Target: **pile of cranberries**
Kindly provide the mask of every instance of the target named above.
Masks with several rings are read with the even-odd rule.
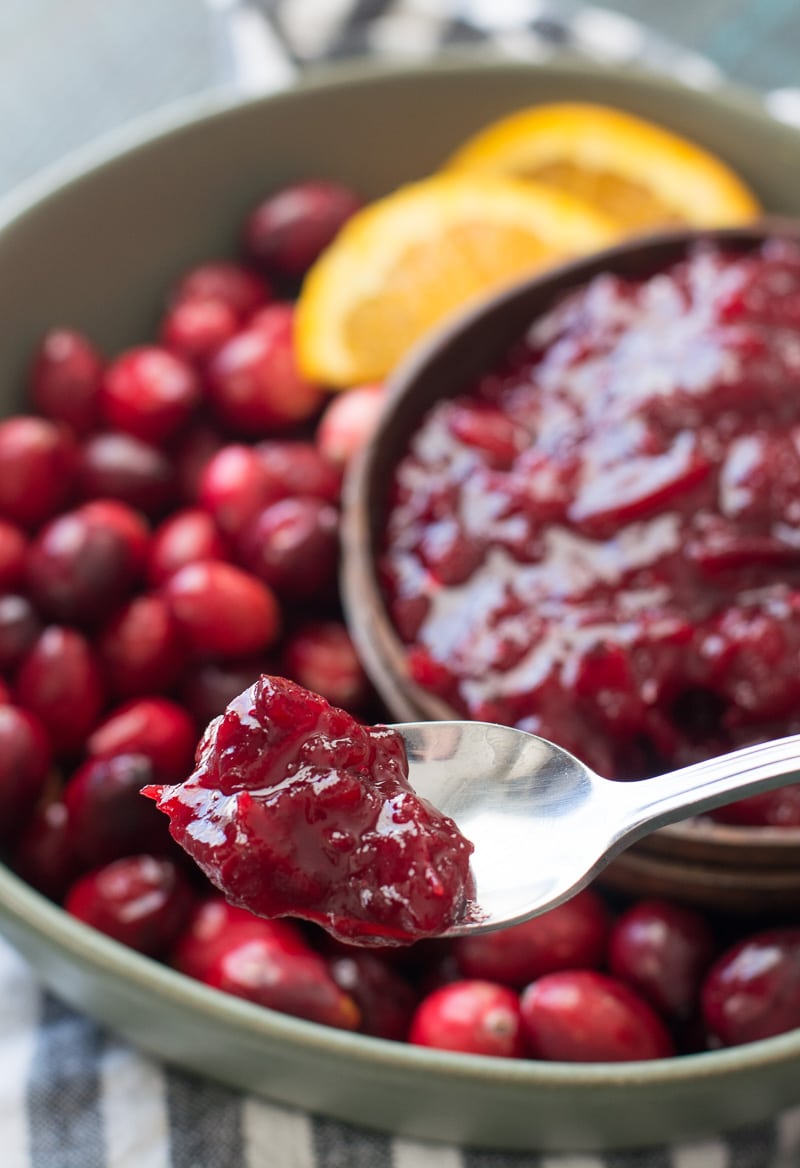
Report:
[[[528,925],[458,942],[423,941],[406,949],[362,949],[334,940],[310,922],[266,920],[225,902],[170,838],[166,818],[139,792],[181,782],[192,771],[197,741],[207,724],[263,674],[287,676],[364,721],[379,712],[342,621],[336,586],[338,505],[342,467],[370,428],[382,397],[379,386],[357,387],[333,399],[299,372],[293,346],[293,298],[305,270],[359,203],[351,191],[314,181],[278,191],[256,208],[243,227],[243,262],[215,259],[184,274],[167,297],[157,338],[107,359],[81,333],[61,327],[45,336],[31,365],[28,412],[0,423],[0,846],[7,862],[35,887],[102,932],[207,984],[302,1018],[372,1035],[472,1053],[576,1060],[639,1059],[748,1041],[800,1025],[800,930],[783,926],[742,939],[677,905],[650,901],[611,910],[593,889]]]

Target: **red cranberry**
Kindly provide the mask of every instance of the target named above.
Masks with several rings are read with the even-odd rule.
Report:
[[[261,656],[239,660],[201,663],[186,673],[181,689],[180,698],[195,720],[196,724],[203,730],[212,720],[223,713],[228,705],[241,693],[255,683],[262,673],[275,673]]]
[[[0,680],[0,705],[5,705],[12,704],[12,697],[10,688],[4,681]]]
[[[164,521],[155,532],[151,543],[148,568],[148,579],[152,586],[158,587],[183,566],[199,561],[228,560],[228,548],[218,531],[213,519],[205,510],[187,509],[176,513]]]
[[[0,520],[0,591],[6,592],[14,589],[24,579],[28,542],[26,537],[20,529],[10,523]]]
[[[711,968],[702,987],[701,1002],[706,1026],[714,1039],[726,1046],[742,1044],[773,1036],[800,1027],[800,927],[783,927],[764,931],[745,938],[721,955]]]
[[[79,633],[69,628],[50,626],[44,630],[21,663],[15,685],[15,697],[19,704],[35,713],[46,726],[56,754],[71,754],[80,748],[99,717],[104,698],[101,670],[89,642]]]
[[[263,505],[287,497],[298,495],[307,495],[338,504],[341,488],[341,474],[338,468],[327,460],[312,443],[301,441],[285,441],[267,440],[257,443],[254,449],[275,484],[275,492],[272,498],[266,499]]]
[[[269,300],[271,293],[264,279],[242,265],[227,261],[212,261],[197,266],[186,273],[175,290],[172,299],[173,305],[210,301],[222,303],[235,315],[238,323],[242,323]]]
[[[282,653],[283,672],[305,688],[322,695],[330,704],[353,711],[363,705],[369,691],[367,679],[346,627],[339,621],[315,621],[302,625],[287,638]]]
[[[0,670],[12,672],[30,649],[42,631],[41,622],[29,600],[21,595],[8,594],[0,597]]]
[[[265,506],[283,497],[285,493],[274,476],[269,473],[262,460],[254,449],[243,445],[235,444],[224,447],[209,460],[200,477],[198,497],[200,504],[213,518],[220,530],[229,537],[237,537]]]
[[[336,984],[355,1001],[361,1016],[360,1031],[373,1036],[402,1042],[407,1038],[416,1002],[416,995],[408,982],[379,957],[370,952],[356,951],[329,959],[329,970]]]
[[[198,423],[188,429],[186,433],[178,440],[174,453],[174,458],[177,483],[177,493],[183,502],[191,506],[198,505],[201,479],[206,467],[215,454],[221,449],[224,443],[217,429],[208,424]]]
[[[129,947],[151,956],[159,956],[173,943],[192,907],[192,895],[186,878],[172,861],[145,855],[137,855],[120,859],[78,879],[68,892],[63,906],[70,914]]]
[[[617,1062],[669,1057],[674,1053],[673,1043],[663,1022],[651,1007],[623,983],[602,973],[583,970],[563,970],[542,976],[524,990],[521,1000],[522,1017],[528,1049],[533,1057],[568,1062]]]
[[[51,421],[66,423],[76,434],[83,435],[95,428],[98,412],[98,399],[103,373],[103,360],[91,342],[81,333],[67,329],[55,329],[46,334],[36,352],[31,372],[30,384],[32,401],[37,410]]]
[[[110,365],[105,374],[100,401],[103,417],[110,428],[129,434],[145,442],[160,445],[186,425],[200,401],[200,384],[192,367],[180,357],[163,348],[155,346],[142,346],[125,352]]]
[[[251,913],[245,909],[230,904],[221,897],[214,896],[198,903],[189,917],[170,955],[170,963],[182,973],[205,982],[216,961],[234,946],[246,939],[262,937],[287,953],[303,954],[308,952],[308,946],[297,926],[288,921],[268,921]]]
[[[256,207],[247,220],[244,233],[244,244],[248,255],[270,275],[292,279],[302,277],[324,248],[331,242],[345,222],[362,206],[362,201],[344,186],[332,182],[306,181],[285,187],[267,198]]]
[[[177,625],[166,602],[159,595],[139,595],[129,602],[103,630],[98,642],[98,651],[110,691],[116,697],[123,698],[160,693],[170,689],[177,679],[184,663],[185,656]]]
[[[384,386],[380,384],[371,384],[358,387],[338,394],[325,409],[317,429],[316,438],[320,452],[333,465],[344,468],[372,436],[383,408],[386,396]]]
[[[157,775],[165,779],[177,779],[183,777],[191,770],[196,740],[196,732],[193,722],[184,709],[167,698],[137,698],[114,709],[89,737],[86,743],[87,754],[96,758],[107,758],[122,754],[142,754],[150,760]]]
[[[90,499],[107,498],[121,501],[153,517],[162,513],[174,495],[174,475],[172,465],[167,456],[156,447],[127,434],[110,432],[96,435],[87,440],[80,451],[78,463],[78,486],[82,497]]]
[[[78,866],[72,851],[67,809],[62,801],[56,801],[39,806],[21,835],[12,854],[12,866],[20,877],[44,895],[56,901],[62,900],[68,887],[78,874]]]
[[[51,760],[50,744],[45,728],[34,714],[9,704],[0,705],[0,836],[7,839],[17,833],[25,824],[43,792]]]
[[[271,590],[253,576],[230,564],[210,561],[190,564],[171,576],[164,586],[163,593],[185,640],[197,654],[234,658],[259,652],[270,646],[278,637],[280,614]]]
[[[417,1008],[410,1027],[409,1041],[414,1044],[452,1051],[498,1057],[520,1057],[523,1053],[521,1016],[518,995],[506,987],[480,980],[464,980],[443,986],[429,994]]]
[[[314,415],[322,404],[323,391],[303,376],[297,366],[294,348],[294,310],[292,304],[273,304],[259,312],[249,326],[220,348],[208,366],[209,392],[217,414],[224,424],[238,432],[259,436],[306,421]]]
[[[245,566],[287,600],[304,601],[328,598],[335,589],[338,555],[338,511],[330,504],[315,498],[303,496],[285,499],[266,507],[243,534],[240,547],[241,557]]]
[[[164,820],[140,793],[142,787],[153,781],[154,769],[150,759],[143,755],[122,754],[107,758],[92,759],[82,765],[65,784],[62,797],[68,813],[70,841],[74,857],[83,869],[99,867],[124,856],[142,852],[162,854],[169,849],[171,842],[168,831],[164,831]]]
[[[75,459],[74,447],[67,430],[43,418],[19,416],[0,422],[0,516],[26,529],[34,528],[52,517],[65,502],[72,488]]]
[[[203,368],[218,349],[235,335],[239,327],[239,319],[233,309],[222,300],[188,299],[178,303],[168,311],[162,323],[160,337],[165,347],[184,361],[196,367]]]
[[[106,512],[113,504],[102,504],[79,509],[61,515],[45,526],[33,542],[28,556],[27,575],[30,593],[38,608],[48,617],[57,621],[86,625],[101,621],[131,593],[140,578],[144,566],[143,554],[148,542],[148,532],[143,520],[134,512],[125,509],[118,523],[115,511]]]
[[[609,966],[612,973],[639,993],[664,1016],[686,1021],[693,1012],[697,1001],[701,981],[713,958],[715,949],[714,938],[704,918],[697,911],[663,900],[643,900],[628,909],[613,925],[609,943]]]
[[[310,949],[300,954],[269,935],[238,937],[211,962],[203,980],[211,986],[258,1003],[265,1007],[327,1025],[348,1030],[357,1029],[359,1022],[359,1012],[353,1000],[342,991],[330,975],[323,959]]]
[[[460,939],[453,944],[457,962],[463,977],[490,980],[516,987],[521,987],[544,974],[564,969],[591,969],[600,967],[604,963],[610,922],[608,913],[599,896],[592,889],[586,889],[568,901],[546,913],[521,924],[493,932]]]

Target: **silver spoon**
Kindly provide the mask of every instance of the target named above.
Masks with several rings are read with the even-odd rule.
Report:
[[[800,780],[800,734],[746,748],[660,776],[636,782],[617,782],[600,777],[567,751],[526,732],[496,724],[467,721],[442,721],[398,724],[408,755],[412,788],[453,819],[475,848],[471,861],[475,884],[475,912],[449,930],[447,936],[463,936],[519,923],[558,905],[587,885],[616,855],[640,838],[665,825],[728,802]]]

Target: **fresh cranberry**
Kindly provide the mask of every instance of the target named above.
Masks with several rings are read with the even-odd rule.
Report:
[[[77,476],[79,489],[83,497],[89,499],[109,498],[121,501],[151,517],[159,516],[173,497],[175,487],[173,466],[167,456],[156,447],[127,434],[110,432],[94,435],[84,443],[79,455]]]
[[[247,254],[271,276],[293,279],[301,278],[322,251],[331,242],[343,225],[362,205],[362,201],[352,191],[337,183],[322,181],[306,181],[288,186],[269,196],[256,207],[247,220],[244,233],[244,243]]]
[[[98,351],[84,335],[73,330],[61,328],[52,330],[45,335],[35,355],[31,372],[30,385],[32,401],[37,410],[51,421],[65,423],[78,435],[84,435],[96,427],[98,416],[98,400],[103,374],[104,363]]]
[[[506,987],[482,980],[464,980],[445,985],[434,991],[421,1002],[414,1015],[408,1040],[413,1044],[447,1050],[496,1057],[518,1058],[523,1054],[522,1023],[518,995]]]
[[[110,692],[118,699],[166,692],[176,683],[184,664],[185,656],[177,625],[165,600],[161,596],[144,594],[135,597],[105,626],[98,639],[97,648]]]
[[[32,543],[28,557],[27,576],[30,595],[41,612],[47,617],[60,622],[91,626],[103,620],[130,595],[139,581],[144,566],[142,553],[147,543],[148,533],[143,521],[130,511],[128,516],[136,521],[137,529],[134,540],[118,525],[113,526],[95,513],[81,508],[58,516],[44,527]]]
[[[160,338],[164,346],[175,355],[191,365],[202,369],[221,346],[235,335],[239,327],[239,319],[233,309],[222,300],[186,299],[169,309],[161,325]]]
[[[535,1058],[572,1062],[617,1062],[669,1057],[674,1053],[673,1043],[663,1022],[650,1006],[623,983],[602,973],[583,970],[563,970],[542,976],[526,988],[521,996],[521,1008],[526,1041],[530,1054]]]
[[[218,958],[244,939],[259,937],[268,939],[285,952],[301,954],[308,952],[308,946],[297,926],[287,921],[268,921],[242,908],[231,905],[221,897],[214,896],[196,903],[170,954],[170,964],[183,973],[198,980],[205,981]]]
[[[361,1018],[359,1031],[373,1036],[402,1042],[407,1038],[416,1002],[416,996],[410,984],[383,960],[373,953],[355,950],[348,954],[334,957],[329,960],[329,970],[336,984],[356,1002]]]
[[[691,1016],[697,1002],[701,982],[714,956],[715,942],[709,926],[703,917],[695,910],[663,900],[643,900],[628,909],[613,925],[609,942],[609,966],[611,973],[627,984],[655,1007],[662,1016],[684,1020]]]
[[[163,588],[163,594],[187,644],[199,655],[235,658],[259,652],[269,647],[278,637],[280,621],[278,605],[270,589],[252,575],[232,565],[220,562],[206,561],[187,565],[169,578]]]
[[[198,496],[200,505],[211,515],[222,533],[230,537],[238,537],[265,506],[283,497],[285,493],[275,476],[271,475],[255,450],[248,446],[233,444],[222,448],[209,460],[200,477]]]
[[[12,866],[20,877],[50,899],[61,902],[67,889],[80,871],[72,851],[67,809],[61,800],[39,805],[25,828],[22,832],[12,853]]]
[[[101,669],[89,642],[78,631],[58,626],[48,626],[42,633],[22,661],[15,681],[15,698],[20,705],[36,714],[46,727],[56,753],[68,755],[78,750],[97,721],[103,704],[104,694]]]
[[[384,406],[386,396],[383,384],[368,384],[337,394],[326,408],[317,429],[316,438],[320,452],[333,465],[344,468],[366,444],[373,434]]]
[[[338,937],[364,944],[403,941],[442,933],[464,910],[470,889],[469,856],[472,849],[452,821],[415,795],[408,782],[408,766],[401,737],[389,727],[369,728],[288,680],[264,676],[210,725],[198,749],[196,770],[180,787],[153,786],[144,790],[171,819],[172,834],[228,899],[266,917],[289,915],[316,921]]]
[[[229,261],[213,261],[198,265],[185,274],[174,291],[172,299],[173,306],[209,301],[222,303],[233,313],[238,323],[243,323],[258,309],[267,303],[270,297],[270,291],[265,281],[246,267]]]
[[[294,309],[291,304],[273,304],[258,313],[249,326],[219,349],[208,366],[209,392],[215,411],[223,423],[235,431],[256,436],[264,436],[275,430],[293,426],[308,420],[317,412],[323,401],[322,390],[303,376],[297,366],[294,345]]]
[[[204,729],[211,720],[224,713],[227,706],[244,690],[254,684],[263,673],[275,672],[268,668],[263,657],[257,656],[238,660],[202,662],[187,672],[180,690],[180,700],[191,714],[199,728]]]
[[[28,540],[22,531],[13,524],[0,520],[0,591],[5,592],[13,590],[24,578],[28,545]]]
[[[759,932],[738,942],[719,957],[706,977],[701,994],[702,1009],[707,1028],[714,1039],[726,1046],[738,1045],[773,1036],[800,1027],[800,928],[784,927]]]
[[[225,443],[216,428],[206,423],[195,423],[177,441],[174,452],[174,458],[178,496],[187,506],[197,506],[199,501],[201,479],[207,465]]]
[[[610,923],[608,912],[599,896],[591,889],[586,889],[565,903],[524,923],[489,933],[463,938],[454,943],[454,952],[463,977],[494,981],[514,987],[521,987],[545,974],[564,969],[597,969],[604,963]]]
[[[0,708],[0,836],[7,839],[15,835],[25,824],[43,792],[51,760],[51,749],[46,729],[34,714],[9,704],[2,704]]]
[[[132,562],[136,565],[137,572],[141,571],[145,566],[149,552],[150,542],[150,527],[141,512],[126,504],[112,499],[96,499],[85,503],[79,509],[79,513],[90,522],[112,530],[127,544]]]
[[[362,706],[369,692],[367,679],[346,627],[339,621],[313,621],[302,625],[288,636],[283,647],[282,660],[283,672],[305,688],[321,695],[332,704],[353,711]]]
[[[308,495],[336,504],[339,500],[341,488],[341,474],[337,466],[326,459],[322,453],[310,442],[265,440],[257,443],[254,449],[275,485],[273,497],[265,500],[264,505],[277,499],[298,495]]]
[[[164,831],[163,817],[154,814],[155,810],[140,794],[141,788],[154,780],[154,769],[151,760],[144,755],[120,754],[109,758],[89,759],[66,782],[62,795],[68,816],[70,843],[74,857],[83,869],[99,867],[122,857],[141,852],[162,854],[169,849],[171,843],[168,832]]]
[[[155,346],[142,346],[125,352],[112,362],[105,374],[100,400],[103,417],[109,428],[129,434],[145,442],[159,446],[186,425],[200,401],[201,389],[196,373],[185,360],[166,349]]]
[[[72,488],[75,462],[74,447],[67,430],[45,419],[18,415],[0,423],[0,516],[26,529],[35,528],[53,516],[66,501]]]
[[[220,535],[212,517],[205,511],[198,509],[188,509],[175,513],[164,521],[155,532],[151,543],[148,567],[148,580],[154,588],[164,583],[178,570],[198,561],[228,560],[228,547]]]
[[[41,623],[37,614],[27,597],[13,594],[0,595],[0,671],[13,671],[33,645],[42,631]]]
[[[108,758],[121,754],[140,754],[149,758],[157,775],[165,779],[177,779],[186,775],[191,769],[196,741],[196,731],[192,720],[182,707],[165,698],[146,697],[133,700],[114,709],[86,740],[87,754],[96,758]]]
[[[167,950],[178,934],[192,906],[192,895],[186,878],[172,861],[147,855],[137,855],[120,859],[78,879],[68,891],[64,904],[66,911],[80,920],[133,949],[151,956],[159,956]]]
[[[284,499],[265,508],[245,530],[241,538],[240,555],[246,567],[288,601],[323,600],[329,598],[335,589],[338,558],[338,510],[330,504],[309,495]]]

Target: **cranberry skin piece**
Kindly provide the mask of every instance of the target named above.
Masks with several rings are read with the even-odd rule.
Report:
[[[270,589],[254,576],[230,564],[212,561],[190,564],[171,576],[164,586],[163,593],[185,641],[197,655],[235,658],[262,651],[274,643],[279,633],[280,615],[277,603]]]
[[[30,378],[31,398],[36,409],[49,420],[66,424],[78,435],[88,434],[96,427],[98,416],[98,399],[103,376],[104,362],[99,352],[84,335],[76,331],[62,328],[53,330],[45,335],[35,355]]]
[[[159,595],[139,595],[129,602],[102,631],[97,644],[98,651],[110,692],[118,699],[166,692],[176,683],[185,662],[185,654],[176,623],[166,602]]]
[[[0,591],[5,592],[13,590],[24,579],[28,541],[24,533],[13,524],[0,520]]]
[[[13,594],[0,596],[0,671],[13,671],[41,634],[42,626],[38,615],[27,597]]]
[[[701,993],[701,1005],[706,1026],[711,1035],[725,1046],[738,1045],[774,1036],[800,1027],[800,928],[786,927],[767,930],[747,937],[721,955],[706,976]]]
[[[490,933],[459,939],[454,944],[453,949],[462,977],[490,980],[514,987],[520,987],[545,974],[565,969],[595,969],[604,964],[610,924],[609,913],[599,896],[592,889],[585,889],[563,904],[529,921]]]
[[[34,529],[49,519],[62,507],[72,489],[75,466],[75,447],[67,429],[42,418],[17,416],[0,423],[0,516],[25,529]]]
[[[305,953],[289,951],[272,937],[260,935],[239,937],[212,960],[203,980],[209,985],[277,1011],[345,1030],[356,1030],[360,1021],[358,1009],[351,997],[342,991],[331,976],[323,959],[309,948]]]
[[[302,277],[321,252],[332,241],[343,225],[364,204],[353,192],[336,182],[308,181],[287,186],[262,201],[248,217],[244,230],[244,244],[247,254],[270,275],[294,280]]]
[[[98,719],[104,702],[104,690],[101,669],[88,640],[76,630],[53,625],[44,630],[20,665],[14,688],[15,698],[20,705],[36,714],[46,727],[55,752],[59,755],[68,755],[80,749]]]
[[[363,705],[369,692],[368,682],[346,627],[339,621],[317,621],[304,624],[288,636],[283,648],[282,659],[283,672],[305,688],[321,695],[333,705],[353,711]]]
[[[275,485],[273,497],[265,500],[264,505],[282,498],[299,495],[309,495],[338,505],[340,496],[342,477],[339,469],[325,458],[311,442],[265,440],[256,444],[254,449]]]
[[[715,954],[714,937],[705,919],[695,910],[663,900],[642,900],[629,909],[613,924],[609,941],[609,967],[612,974],[627,984],[655,1007],[662,1016],[684,1021],[693,1014],[698,998],[701,982]]]
[[[67,912],[123,944],[149,956],[158,956],[164,953],[174,941],[192,908],[193,898],[186,878],[172,861],[147,855],[137,855],[120,859],[80,878],[68,891],[64,904]]]
[[[205,982],[218,958],[245,939],[261,937],[287,953],[305,954],[310,949],[297,926],[287,921],[268,921],[251,913],[247,910],[230,904],[221,897],[215,896],[197,903],[169,956],[170,963],[183,974]]]
[[[583,970],[562,970],[542,976],[524,990],[521,999],[521,1010],[527,1046],[532,1057],[567,1062],[621,1062],[669,1057],[675,1052],[672,1040],[662,1020],[646,1002],[620,981],[601,973]]]
[[[261,674],[275,672],[261,656],[241,660],[201,663],[187,673],[180,691],[180,700],[191,714],[202,730],[215,718],[223,713],[228,705],[242,692],[254,684]]]
[[[72,851],[67,809],[61,800],[38,806],[20,837],[11,857],[12,867],[20,877],[44,895],[55,901],[62,901],[68,888],[79,873],[79,867]]]
[[[79,454],[77,475],[78,489],[84,499],[114,499],[130,505],[151,518],[160,516],[174,497],[175,481],[172,464],[166,455],[156,447],[127,434],[109,432],[95,435],[85,442]]]
[[[158,587],[165,582],[178,570],[190,564],[200,561],[228,560],[229,548],[219,533],[212,517],[205,511],[198,509],[186,509],[175,514],[164,521],[154,533],[150,547],[148,567],[148,580],[153,587]]]
[[[173,295],[173,306],[182,305],[191,302],[218,302],[226,306],[234,315],[238,323],[243,323],[258,309],[265,305],[271,297],[271,291],[263,278],[241,265],[227,261],[212,261],[197,266],[186,273],[177,286]]]
[[[350,954],[335,957],[329,960],[329,970],[336,984],[355,1001],[361,1016],[360,1031],[373,1036],[396,1041],[406,1041],[417,997],[409,983],[383,960],[372,953],[355,951]]]
[[[316,439],[320,452],[332,465],[344,468],[370,439],[375,430],[386,400],[385,387],[381,384],[371,384],[358,387],[338,394],[326,408],[317,428]]]
[[[174,450],[177,497],[188,506],[197,506],[199,501],[201,479],[207,465],[214,456],[225,444],[216,427],[203,423],[198,423],[191,427],[178,440]]]
[[[109,427],[155,445],[161,445],[188,422],[200,401],[201,391],[197,375],[191,365],[167,349],[155,346],[142,346],[122,353],[107,369],[101,391],[100,404],[104,420]]]
[[[282,500],[264,509],[243,534],[240,545],[240,556],[246,567],[288,601],[305,601],[326,599],[334,593],[338,561],[338,510],[330,504],[315,498],[305,496]]]
[[[171,840],[162,818],[140,793],[142,787],[153,781],[154,769],[150,759],[143,755],[121,754],[108,758],[92,759],[82,765],[68,780],[63,789],[62,798],[67,809],[70,841],[73,854],[82,869],[99,867],[125,856],[142,852],[162,854],[170,850]]]
[[[0,705],[0,836],[7,839],[16,834],[26,823],[43,792],[51,761],[51,747],[45,727],[33,713],[9,704]]]
[[[177,304],[168,311],[161,325],[160,338],[164,346],[175,355],[192,366],[202,369],[221,346],[235,335],[239,328],[239,319],[231,307],[221,300],[188,299]]]
[[[150,759],[156,774],[163,779],[184,777],[191,769],[196,741],[196,731],[192,720],[182,707],[167,698],[137,698],[114,709],[89,737],[86,743],[87,754],[95,758],[107,758],[122,754],[141,754]]]
[[[496,1057],[520,1058],[523,1052],[522,1023],[518,995],[506,987],[482,980],[464,980],[451,983],[435,990],[422,1001],[414,1013],[408,1040],[413,1044],[447,1050]]]
[[[285,493],[276,476],[270,474],[255,449],[239,444],[232,444],[222,448],[209,460],[200,477],[198,496],[201,507],[211,515],[220,531],[230,538],[238,537],[266,505],[284,497]]]
[[[207,369],[209,393],[216,414],[225,425],[235,431],[254,436],[265,436],[277,429],[284,429],[309,420],[323,404],[323,390],[301,374],[297,366],[294,344],[294,307],[280,302],[262,310],[251,322],[249,326],[218,350]]]

